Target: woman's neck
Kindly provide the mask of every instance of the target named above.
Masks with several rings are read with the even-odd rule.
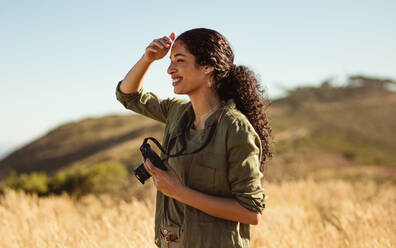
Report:
[[[211,91],[202,92],[202,94],[198,94],[190,95],[190,98],[195,115],[194,125],[197,130],[200,130],[204,128],[205,120],[206,122],[207,118],[219,108],[221,104],[221,102],[217,94],[214,90],[209,90]]]

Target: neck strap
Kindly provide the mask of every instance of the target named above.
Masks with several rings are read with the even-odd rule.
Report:
[[[169,154],[161,145],[156,139],[152,137],[148,137],[144,139],[144,143],[148,141],[148,140],[152,140],[163,153],[167,155],[167,159],[170,157],[176,157],[180,156],[189,155],[200,152],[202,150],[208,145],[216,129],[218,123],[224,111],[224,107],[223,106],[222,110],[217,113],[215,122],[211,127],[209,133],[209,134],[206,139],[202,146],[195,150],[195,151],[187,153],[183,153],[187,146],[185,138],[187,126],[187,122],[183,127],[184,131],[181,136],[182,136],[182,146],[181,150],[174,154]],[[169,144],[168,148],[173,146],[176,141],[177,136],[176,138],[175,136],[169,143]]]

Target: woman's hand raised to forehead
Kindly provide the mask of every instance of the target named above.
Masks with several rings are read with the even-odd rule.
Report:
[[[144,57],[147,61],[152,62],[156,60],[162,59],[168,52],[170,48],[172,43],[175,39],[176,35],[173,31],[169,36],[165,36],[161,38],[153,40],[146,49],[145,52]]]

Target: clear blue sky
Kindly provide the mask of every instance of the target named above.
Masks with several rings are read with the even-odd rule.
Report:
[[[359,73],[367,75],[396,79],[396,1],[335,0],[331,1],[259,1],[131,1],[0,1],[0,115],[0,155],[27,143],[63,123],[90,117],[96,117],[111,114],[124,114],[129,113],[115,100],[115,85],[142,55],[146,46],[154,39],[169,34],[173,31],[177,34],[192,28],[201,27],[216,29],[228,38],[236,55],[236,63],[248,65],[259,74],[263,84],[272,98],[280,96],[284,88],[288,89],[301,85],[315,85],[332,76],[342,83],[348,75]],[[163,97],[173,96],[170,77],[165,73],[169,61],[167,57],[153,65],[146,78],[144,88]]]

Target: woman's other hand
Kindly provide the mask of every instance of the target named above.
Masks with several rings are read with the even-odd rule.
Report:
[[[167,161],[163,161],[168,170],[166,171],[160,169],[153,165],[149,159],[144,160],[144,165],[147,171],[149,172],[153,179],[153,181],[157,189],[158,190],[163,193],[163,194],[173,198],[179,194],[184,186],[181,182],[180,180],[173,169],[169,165]]]
[[[145,51],[144,58],[147,61],[151,63],[152,62],[156,60],[162,59],[168,52],[170,48],[172,43],[175,39],[176,35],[173,31],[169,36],[165,36],[161,38],[157,39],[154,39],[146,49]]]
[[[154,183],[157,189],[164,194],[181,202],[216,217],[228,220],[240,222],[248,224],[257,225],[261,217],[262,214],[250,211],[241,205],[236,199],[216,196],[203,193],[183,185],[173,169],[169,165],[166,161],[164,163],[168,170],[164,171],[156,167],[147,159],[144,163],[146,170],[152,175]]]

